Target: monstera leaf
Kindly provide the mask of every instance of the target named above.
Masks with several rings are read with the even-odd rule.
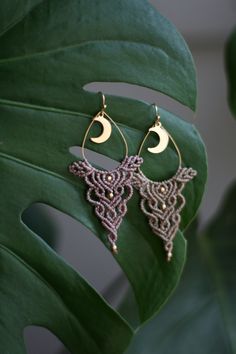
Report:
[[[22,214],[30,205],[39,202],[52,206],[76,219],[92,231],[107,246],[106,233],[94,215],[91,207],[86,201],[84,184],[69,174],[67,166],[75,159],[69,152],[70,147],[81,144],[83,136],[91,118],[101,107],[101,95],[85,91],[84,85],[96,81],[123,82],[145,86],[164,93],[194,109],[196,96],[195,72],[192,58],[185,43],[174,27],[165,19],[146,1],[136,0],[123,1],[111,0],[90,1],[84,0],[44,0],[0,2],[0,118],[1,122],[0,139],[1,222],[0,237],[0,350],[2,354],[13,353],[24,354],[23,331],[26,326],[39,325],[49,329],[62,341],[71,353],[80,354],[116,354],[124,352],[134,334],[129,324],[74,270],[22,222]],[[173,262],[167,264],[161,241],[153,236],[138,206],[138,197],[136,193],[129,204],[129,211],[119,231],[119,254],[115,257],[129,280],[136,298],[141,323],[153,316],[165,302],[179,281],[185,259],[186,243],[180,230],[176,238]],[[182,231],[195,215],[201,200],[206,179],[206,160],[204,146],[195,128],[162,108],[161,113],[163,123],[174,136],[182,152],[184,164],[198,170],[198,177],[188,184],[184,192],[188,207],[182,212]],[[135,154],[147,128],[154,122],[154,111],[147,103],[120,97],[107,96],[108,112],[121,127],[127,139],[131,154]],[[159,157],[148,157],[143,170],[151,177],[161,179],[173,175],[177,167],[176,153],[171,146]],[[99,152],[119,161],[122,155],[120,137],[115,130],[112,139],[99,147]],[[87,148],[97,151],[97,144],[88,143]]]
[[[236,329],[236,310],[235,306],[236,288],[235,278],[236,266],[235,254],[236,250],[236,221],[235,217],[236,209],[235,199],[236,195],[236,184],[234,184],[229,191],[222,207],[206,229],[200,235],[196,235],[190,244],[189,251],[189,256],[180,285],[171,300],[156,318],[139,331],[126,354],[170,354],[174,352],[178,354],[206,354],[210,353],[223,354],[230,354],[235,353],[236,347],[235,333]],[[194,234],[192,228],[190,237]]]
[[[228,99],[231,110],[235,117],[236,117],[236,28],[233,33],[231,35],[228,41],[226,48],[226,68],[228,83]]]

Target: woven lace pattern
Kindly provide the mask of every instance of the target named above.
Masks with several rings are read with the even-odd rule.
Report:
[[[127,203],[133,193],[133,188],[132,183],[134,171],[140,166],[143,161],[143,159],[138,156],[127,156],[117,168],[111,171],[99,170],[95,168],[85,159],[82,161],[74,161],[69,167],[69,171],[73,174],[84,179],[88,187],[87,194],[87,199],[94,207],[95,212],[104,227],[108,232],[108,239],[112,247],[113,251],[117,249],[116,245],[117,239],[117,231],[127,211]]]
[[[148,218],[149,224],[154,234],[160,237],[164,241],[165,249],[168,255],[168,260],[172,258],[173,240],[179,227],[181,219],[180,213],[185,204],[185,199],[182,193],[185,184],[196,176],[197,172],[191,168],[179,167],[178,171],[171,179],[160,182],[155,182],[150,180],[140,171],[135,173],[133,177],[133,186],[139,191],[141,198],[141,208],[143,212]]]

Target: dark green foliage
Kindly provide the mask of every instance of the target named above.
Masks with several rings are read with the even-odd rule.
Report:
[[[0,354],[24,354],[23,329],[32,324],[46,327],[61,339],[73,354],[118,354],[123,352],[134,334],[125,320],[104,301],[78,273],[69,266],[45,243],[25,226],[21,219],[22,214],[32,203],[39,202],[47,204],[75,218],[86,226],[106,244],[106,234],[94,215],[92,209],[85,199],[85,185],[69,174],[66,166],[75,159],[69,152],[70,146],[79,145],[92,115],[100,109],[101,95],[87,92],[82,88],[85,84],[95,81],[123,81],[148,87],[163,92],[193,109],[195,108],[196,92],[195,71],[191,55],[185,43],[174,27],[145,1],[137,0],[122,1],[112,0],[99,0],[91,2],[87,0],[60,0],[0,2],[0,78],[0,206],[1,214],[0,237]],[[136,194],[129,204],[129,211],[119,231],[119,252],[117,260],[129,279],[136,297],[141,322],[146,321],[157,312],[177,285],[184,265],[186,244],[180,230],[176,239],[174,257],[171,264],[167,264],[161,242],[151,232],[138,206],[138,197]],[[206,179],[206,159],[204,146],[195,128],[166,111],[161,110],[163,124],[174,136],[182,152],[184,164],[198,170],[198,177],[186,187],[185,193],[187,205],[183,212],[181,230],[185,227],[195,215],[201,200]],[[145,131],[153,122],[153,110],[148,104],[121,97],[107,96],[108,112],[119,124],[128,140],[131,154],[135,154]],[[146,156],[145,171],[156,179],[169,177],[175,172],[177,165],[176,152],[170,148],[158,158]],[[122,154],[119,134],[114,131],[113,138],[99,148],[99,152],[119,160]],[[99,147],[89,142],[88,147],[94,151]]]

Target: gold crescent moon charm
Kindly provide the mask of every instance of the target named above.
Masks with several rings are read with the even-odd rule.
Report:
[[[160,140],[157,146],[150,148],[149,146],[148,150],[149,152],[154,153],[160,153],[164,151],[167,147],[169,142],[169,136],[166,130],[162,127],[160,123],[157,126],[157,124],[149,129],[149,132],[154,132],[159,136],[159,140]]]
[[[98,144],[103,143],[109,139],[112,131],[112,127],[110,121],[107,119],[102,115],[99,115],[95,117],[93,121],[99,122],[102,126],[103,130],[101,135],[97,137],[92,137],[89,139],[93,142]]]

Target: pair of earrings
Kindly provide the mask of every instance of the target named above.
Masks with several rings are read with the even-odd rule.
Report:
[[[81,148],[82,152],[83,160],[73,162],[69,167],[69,171],[73,174],[84,179],[88,187],[87,194],[87,199],[94,207],[95,213],[100,220],[103,226],[108,232],[108,240],[111,246],[113,253],[117,253],[117,231],[127,211],[127,202],[132,197],[133,191],[133,187],[137,189],[141,197],[141,209],[147,217],[152,231],[164,241],[164,246],[167,253],[167,260],[171,261],[173,250],[173,241],[180,224],[181,218],[180,213],[185,204],[185,198],[181,193],[186,183],[195,177],[197,172],[191,168],[182,167],[182,160],[180,151],[172,136],[165,130],[161,123],[157,106],[155,104],[156,114],[156,120],[153,126],[147,132],[141,144],[137,155],[133,156],[128,156],[128,146],[125,138],[119,127],[105,111],[106,108],[105,97],[102,93],[103,106],[101,110],[94,116],[85,133]],[[95,143],[103,143],[109,139],[112,131],[112,122],[118,130],[121,136],[125,146],[125,157],[118,167],[110,171],[102,170],[94,168],[88,161],[85,156],[84,149],[88,134],[92,126],[95,122],[99,122],[103,128],[102,134],[98,137],[91,137],[90,140]],[[169,179],[164,181],[153,181],[146,177],[140,168],[144,160],[140,156],[145,142],[151,132],[155,132],[159,137],[159,142],[156,147],[148,148],[148,151],[152,153],[161,153],[166,149],[170,140],[171,140],[177,152],[179,160],[179,166],[175,175]]]

